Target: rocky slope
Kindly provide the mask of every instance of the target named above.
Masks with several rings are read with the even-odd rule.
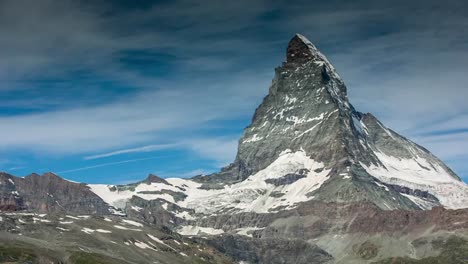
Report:
[[[235,161],[218,173],[186,179],[177,178],[163,179],[151,174],[143,181],[125,185],[87,185],[66,181],[53,174],[35,175],[19,178],[6,174],[0,174],[0,210],[17,212],[23,210],[46,213],[48,217],[65,218],[67,214],[95,216],[92,221],[69,232],[90,235],[98,235],[98,229],[111,231],[116,234],[122,230],[96,218],[110,215],[120,223],[130,220],[142,223],[147,230],[170,230],[184,236],[177,239],[189,243],[203,243],[212,254],[202,261],[232,261],[245,263],[394,263],[465,263],[468,255],[468,188],[453,171],[427,150],[386,127],[372,114],[359,112],[349,103],[345,83],[324,55],[302,35],[295,35],[288,45],[285,62],[277,68],[268,94],[256,111],[250,124],[239,141],[238,152]],[[168,254],[157,255],[147,237],[138,236],[131,239],[119,237],[120,241],[129,247],[140,245],[146,249],[143,254],[155,253],[162,263],[177,263]],[[114,249],[112,241],[93,253],[108,256],[112,253],[101,251],[108,247]],[[11,225],[7,232],[14,233],[16,222],[5,215]],[[135,257],[132,263],[149,263],[147,259]],[[56,254],[70,255],[69,248]],[[124,256],[118,255],[121,261],[130,261]],[[72,238],[66,236],[60,240],[65,242]],[[125,247],[116,251],[129,252]],[[23,237],[32,237],[23,231]],[[22,241],[17,234],[14,240]]]
[[[89,190],[88,185],[67,181],[52,173],[47,173],[41,176],[37,174],[32,174],[23,178],[17,177],[4,173],[0,173],[0,211],[32,210],[39,213],[56,213],[97,214],[99,215],[111,213],[109,206],[98,196]]]
[[[76,215],[66,215],[44,214],[11,212],[9,213],[0,213],[0,263],[86,263],[101,264],[161,263],[234,263],[231,259],[208,245],[203,241],[197,241],[183,237],[166,229],[151,227],[141,223],[116,216]]]

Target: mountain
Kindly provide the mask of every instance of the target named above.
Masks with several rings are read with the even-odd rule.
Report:
[[[94,193],[84,184],[67,181],[52,173],[47,173],[41,176],[37,174],[32,174],[22,178],[17,177],[4,173],[0,173],[0,211],[7,211],[31,210],[40,213],[56,213],[93,214],[110,214],[109,207],[101,198]]]
[[[286,53],[286,61],[277,68],[268,94],[258,108],[240,140],[236,157],[233,163],[214,174],[187,179],[177,178],[164,179],[150,174],[145,180],[126,185],[84,184],[69,182],[53,174],[35,175],[19,178],[6,174],[0,174],[0,210],[11,212],[4,216],[11,224],[10,229],[3,227],[11,237],[11,229],[24,235],[10,239],[20,241],[34,235],[23,231],[18,219],[22,211],[45,214],[52,219],[46,228],[60,228],[60,218],[86,216],[77,228],[62,232],[85,234],[94,241],[103,239],[97,229],[107,230],[118,236],[112,241],[126,248],[114,248],[114,243],[107,241],[101,250],[85,249],[95,254],[108,256],[115,254],[118,260],[130,263],[150,263],[124,252],[135,249],[161,252],[156,257],[163,263],[171,263],[174,251],[195,257],[191,248],[163,251],[150,243],[152,239],[139,234],[119,234],[118,227],[129,221],[149,232],[154,229],[188,244],[201,243],[207,256],[198,260],[210,263],[224,262],[251,263],[465,263],[468,256],[468,186],[449,168],[429,151],[385,126],[372,114],[358,112],[349,102],[345,83],[325,56],[304,36],[297,34],[290,40]],[[71,249],[61,249],[54,254],[70,255]],[[59,240],[66,244],[73,238],[63,234]],[[108,217],[121,224],[109,226]],[[33,239],[45,240],[44,236]]]
[[[169,179],[164,183],[153,186],[142,185],[133,192],[113,192],[104,185],[90,185],[92,190],[110,204],[116,206],[136,195],[146,200],[163,199],[184,208],[193,209],[195,213],[213,214],[227,212],[273,212],[294,208],[301,202],[312,200],[328,202],[348,202],[370,201],[383,210],[400,209],[428,209],[440,205],[452,209],[468,207],[468,188],[454,172],[427,150],[386,127],[372,115],[359,112],[349,103],[345,84],[329,61],[304,37],[298,34],[292,38],[287,49],[287,61],[275,70],[275,75],[268,94],[255,112],[254,116],[239,142],[238,152],[235,161],[220,172],[212,175],[195,177],[191,180]],[[186,198],[177,200],[174,195]]]
[[[290,41],[287,51],[287,61],[275,70],[275,75],[269,93],[256,111],[251,124],[245,131],[240,141],[236,161],[219,175],[199,178],[199,182],[240,181],[265,169],[279,160],[281,153],[290,152],[293,157],[308,160],[327,171],[325,179],[310,170],[316,167],[304,168],[300,165],[288,173],[295,173],[302,169],[309,169],[307,176],[314,180],[302,180],[312,184],[306,192],[317,199],[343,201],[368,199],[385,209],[423,207],[429,207],[441,204],[450,208],[468,207],[468,199],[466,185],[461,182],[460,178],[438,159],[423,148],[387,128],[372,115],[357,112],[348,100],[346,86],[329,61],[307,39],[298,34]],[[383,184],[392,191],[382,193],[379,184]],[[363,195],[355,193],[364,189]],[[380,193],[376,198],[375,193]]]

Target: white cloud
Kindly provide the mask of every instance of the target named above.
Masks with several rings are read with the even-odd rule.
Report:
[[[104,167],[114,165],[120,164],[129,163],[147,160],[157,159],[164,158],[164,156],[155,156],[153,157],[148,157],[144,158],[132,159],[125,160],[113,162],[103,163],[90,166],[81,167],[57,172],[57,173],[62,174],[79,171],[88,170],[96,168]]]
[[[186,143],[189,147],[194,152],[202,157],[211,159],[217,161],[219,167],[224,166],[235,160],[234,159],[236,154],[238,141],[237,140],[238,136],[234,139],[232,138],[209,138],[192,140]]]
[[[208,126],[216,121],[243,116],[250,116],[258,97],[241,91],[257,87],[258,82],[253,80],[253,76],[242,75],[242,81],[236,76],[227,81],[232,82],[231,86],[223,88],[224,82],[215,82],[211,84],[202,83],[188,89],[182,88],[173,91],[167,89],[150,92],[145,92],[132,98],[127,98],[120,101],[99,106],[13,116],[0,117],[0,122],[5,129],[0,130],[0,148],[5,151],[18,148],[54,154],[68,154],[98,152],[129,146],[142,145],[148,142],[157,141],[164,145],[178,138],[196,138],[203,134],[203,127]],[[265,91],[268,86],[264,83]]]
[[[149,145],[132,148],[127,149],[123,149],[105,153],[88,156],[84,157],[85,160],[89,160],[102,158],[109,157],[117,155],[132,153],[150,152],[160,150],[175,148],[176,147],[180,145],[178,144],[158,144],[154,145]]]
[[[237,148],[237,135],[235,138],[219,137],[199,138],[195,138],[188,140],[182,140],[176,143],[166,144],[159,144],[147,145],[123,149],[120,149],[109,152],[84,157],[85,160],[97,159],[131,153],[140,153],[179,148],[191,151],[197,156],[206,159],[212,160],[217,162],[216,166],[220,167],[226,165],[234,160]]]
[[[435,155],[437,155],[441,158],[447,160],[457,159],[459,157],[468,155],[467,151],[468,147],[468,133],[453,133],[455,134],[437,135],[415,137],[415,141],[434,152]]]

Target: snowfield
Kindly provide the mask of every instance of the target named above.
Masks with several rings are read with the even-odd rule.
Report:
[[[216,190],[208,190],[200,189],[202,184],[186,179],[176,178],[165,179],[173,186],[160,183],[154,183],[150,184],[142,183],[135,187],[135,191],[110,191],[111,185],[89,185],[91,189],[107,203],[118,208],[123,208],[126,201],[134,195],[146,200],[161,199],[174,203],[182,207],[194,209],[196,213],[215,214],[219,211],[229,208],[234,212],[253,212],[262,213],[271,212],[281,207],[292,208],[298,203],[312,199],[307,194],[319,188],[328,178],[329,170],[323,169],[324,165],[309,158],[304,151],[293,152],[286,150],[281,153],[277,160],[264,169],[249,177],[242,182],[226,186],[222,189]],[[305,169],[307,170],[305,177],[290,184],[277,186],[264,180],[279,178],[287,174],[293,174]],[[169,190],[176,192],[182,192],[188,197],[184,200],[176,202],[170,194],[144,194],[143,191]],[[282,197],[270,196],[273,192],[282,194]],[[182,217],[189,218],[189,215],[181,213]],[[321,172],[315,172],[318,168]]]
[[[416,155],[413,159],[406,159],[389,156],[382,152],[375,151],[375,153],[384,166],[378,166],[374,165],[368,166],[361,164],[369,174],[388,184],[404,186],[414,190],[416,189],[429,192],[436,197],[443,206],[449,209],[468,208],[468,186],[464,183],[454,178],[448,171],[438,164]],[[431,207],[426,201],[410,195],[404,195],[418,205],[423,209],[430,209]]]

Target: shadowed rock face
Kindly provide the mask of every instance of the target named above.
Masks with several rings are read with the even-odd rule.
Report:
[[[297,173],[293,173],[287,174],[279,178],[269,179],[265,180],[266,183],[268,183],[272,184],[276,186],[287,185],[297,181],[298,180],[306,177],[306,175],[309,171],[306,169],[301,169],[303,170],[299,170]]]
[[[170,185],[167,181],[161,178],[160,177],[153,174],[149,174],[147,178],[143,181],[148,184],[155,183],[160,183],[168,185]]]
[[[41,176],[37,174],[32,174],[22,178],[12,176],[3,172],[0,176],[0,208],[4,211],[10,211],[29,210],[42,213],[59,213],[57,212],[80,214],[109,214],[108,205],[98,196],[89,190],[89,187],[83,184],[68,181],[63,179],[52,173],[47,173]]]
[[[321,60],[321,59],[315,47],[308,42],[302,35],[296,34],[290,41],[287,48],[286,57],[288,63],[304,63],[308,61],[315,60]]]

